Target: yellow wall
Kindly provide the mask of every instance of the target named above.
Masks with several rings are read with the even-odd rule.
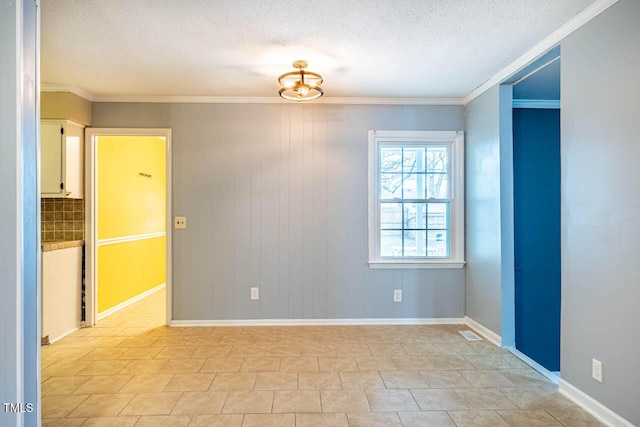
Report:
[[[162,138],[141,136],[100,136],[97,143],[97,187],[98,241],[166,231],[166,143]],[[166,237],[148,239],[98,246],[98,312],[102,312],[165,282],[166,278]],[[140,173],[152,175],[144,178]]]

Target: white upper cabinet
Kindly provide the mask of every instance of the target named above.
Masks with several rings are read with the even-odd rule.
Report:
[[[84,158],[83,154],[84,126],[71,121],[57,120],[42,120],[41,125],[41,197],[62,197],[82,199],[84,190]]]

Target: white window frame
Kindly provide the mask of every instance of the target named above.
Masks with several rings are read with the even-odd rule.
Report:
[[[465,263],[464,256],[464,132],[460,131],[388,131],[370,130],[369,135],[368,197],[369,203],[368,217],[369,227],[369,268],[463,268]],[[379,150],[380,145],[422,145],[449,145],[450,155],[449,164],[452,170],[449,176],[451,180],[450,187],[450,244],[449,257],[380,257],[380,204],[379,197],[380,193]]]

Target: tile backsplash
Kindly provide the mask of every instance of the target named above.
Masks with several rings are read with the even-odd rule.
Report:
[[[41,237],[42,241],[62,240],[67,241],[84,239],[85,216],[84,209],[84,200],[80,199],[50,198],[41,198]]]

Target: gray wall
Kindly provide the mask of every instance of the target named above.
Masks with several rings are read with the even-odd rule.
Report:
[[[640,381],[640,342],[636,321],[640,299],[640,221],[640,169],[637,164],[640,157],[640,106],[640,44],[640,3],[636,0],[622,0],[562,41],[562,111],[562,328],[561,371],[564,379],[615,411],[636,425],[640,425],[640,411],[638,385]],[[591,358],[602,360],[604,380],[602,384],[591,379]]]
[[[463,317],[465,313],[465,269],[397,270],[370,270],[367,264],[367,130],[464,130],[464,108],[460,106],[415,106],[291,104],[151,104],[95,103],[93,109],[94,127],[167,127],[173,129],[173,214],[188,216],[188,230],[174,232],[173,273],[173,311],[175,320],[325,318]],[[249,287],[260,285],[260,301],[249,301]],[[403,289],[404,303],[392,303],[392,289]]]
[[[0,209],[0,390],[0,403],[32,403],[35,412],[24,414],[7,413],[0,407],[0,426],[39,425],[39,414],[40,354],[38,318],[39,306],[38,254],[39,234],[37,171],[37,87],[36,12],[35,2],[4,2],[0,10],[0,104],[0,178],[5,186],[6,203]]]
[[[499,335],[502,335],[502,259],[501,186],[501,123],[500,107],[503,88],[496,86],[466,105],[466,169],[465,174],[466,206],[466,315]]]

